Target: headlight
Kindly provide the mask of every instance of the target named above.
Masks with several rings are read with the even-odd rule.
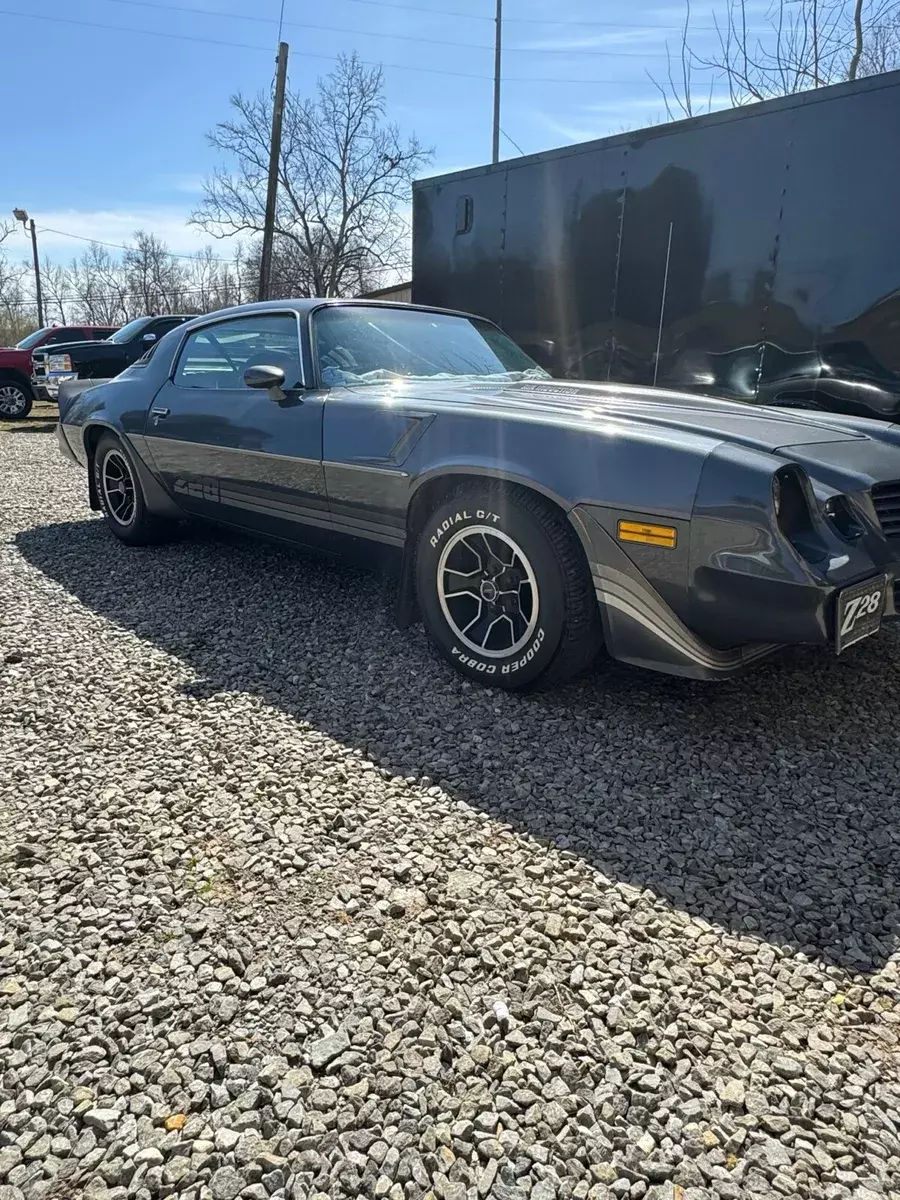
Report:
[[[811,489],[805,471],[797,464],[778,469],[773,478],[772,484],[773,496],[773,508],[779,524],[785,532],[800,525],[811,523],[812,518],[810,500]]]
[[[791,465],[779,469],[772,478],[773,509],[776,522],[781,532],[801,555],[809,561],[816,561],[822,557],[826,550],[825,544],[816,529],[812,506],[813,494],[806,472],[798,465]]]
[[[863,535],[864,529],[847,497],[841,493],[828,498],[823,507],[823,511],[826,518],[843,539],[850,541],[856,540]]]
[[[67,354],[55,354],[48,357],[48,370],[53,371],[72,371],[71,357]]]

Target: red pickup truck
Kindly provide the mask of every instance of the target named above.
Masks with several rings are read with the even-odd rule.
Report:
[[[64,342],[98,340],[104,340],[116,332],[117,327],[96,326],[79,324],[54,326],[40,329],[24,338],[13,348],[0,348],[0,419],[19,419],[27,416],[36,398],[49,398],[44,389],[32,380],[32,351],[38,348]]]

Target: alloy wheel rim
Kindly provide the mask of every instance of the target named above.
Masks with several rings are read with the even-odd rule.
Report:
[[[108,510],[113,519],[123,526],[130,524],[134,517],[135,509],[135,486],[130,467],[123,454],[116,450],[111,450],[104,456],[101,472],[101,485]]]
[[[15,416],[25,409],[27,401],[26,393],[14,385],[2,385],[0,389],[0,412],[8,416]]]
[[[470,650],[485,658],[502,658],[514,654],[527,645],[535,630],[539,614],[539,596],[536,578],[527,556],[518,544],[504,532],[479,524],[453,533],[442,550],[437,569],[437,592],[443,614],[455,637]]]

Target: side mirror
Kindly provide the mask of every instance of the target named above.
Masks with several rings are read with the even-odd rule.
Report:
[[[286,379],[284,370],[274,365],[256,365],[246,368],[243,374],[243,381],[248,388],[263,389],[268,389],[272,400],[277,401],[285,399],[284,385]]]
[[[149,344],[153,343],[157,341],[157,334],[149,332],[144,334],[141,340],[144,344]]]

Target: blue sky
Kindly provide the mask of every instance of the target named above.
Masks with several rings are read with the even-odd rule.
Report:
[[[5,112],[18,114],[4,126],[0,213],[25,206],[42,226],[118,243],[139,227],[158,232],[176,252],[196,249],[205,239],[185,224],[204,177],[218,161],[203,135],[228,113],[228,96],[235,91],[254,92],[271,84],[281,0],[79,0],[0,0],[0,43],[6,48],[1,84]],[[488,161],[490,155],[494,0],[330,0],[326,5],[284,0],[284,38],[291,44],[290,87],[308,93],[339,52],[357,50],[366,61],[384,63],[389,116],[436,150],[431,174]],[[677,48],[684,9],[680,0],[616,0],[602,8],[589,0],[505,0],[502,127],[525,153],[663,120],[664,108],[647,72],[664,77],[666,39]],[[84,244],[44,231],[40,247],[56,261],[68,261]],[[712,4],[693,5],[693,25],[711,27]],[[701,49],[712,44],[713,33],[696,31],[692,42]],[[511,158],[519,152],[504,138],[500,153]]]

